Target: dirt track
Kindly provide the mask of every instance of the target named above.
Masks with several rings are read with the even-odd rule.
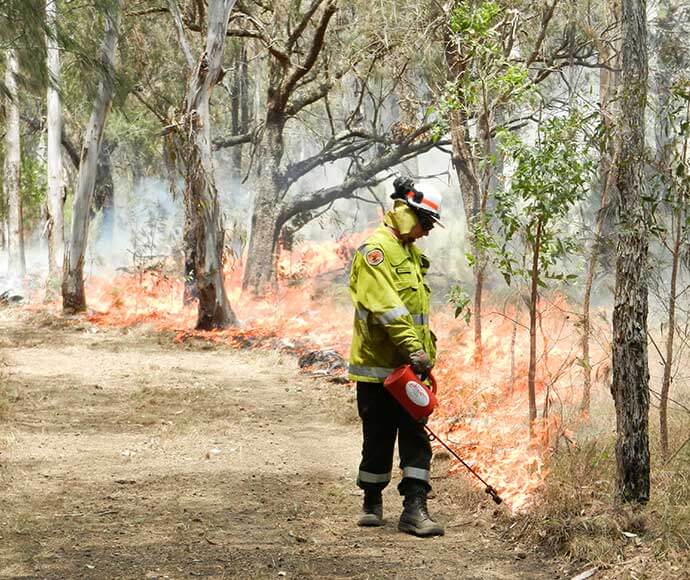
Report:
[[[501,526],[492,523],[490,510],[476,505],[461,479],[443,477],[444,462],[435,462],[436,497],[429,507],[447,527],[446,537],[423,540],[397,533],[396,527],[401,502],[392,485],[385,494],[387,525],[382,529],[361,530],[353,524],[361,501],[353,482],[359,453],[360,436],[351,389],[299,375],[295,359],[275,352],[241,352],[204,344],[178,346],[166,335],[99,330],[84,322],[65,322],[45,315],[29,317],[14,310],[0,310],[0,378],[4,382],[0,405],[0,577],[76,578],[143,578],[228,577],[251,578],[556,578],[558,567],[501,540]]]

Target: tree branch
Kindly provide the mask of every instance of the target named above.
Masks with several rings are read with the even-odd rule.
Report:
[[[218,150],[228,148],[247,143],[251,142],[254,136],[254,131],[253,131],[242,134],[227,137],[214,139],[212,142],[212,146],[213,150]]]
[[[169,10],[175,26],[176,35],[190,72],[194,71],[195,65],[195,60],[189,44],[184,30],[184,26],[177,2],[177,0],[167,0],[168,2]]]
[[[316,209],[333,201],[340,198],[350,197],[354,191],[369,186],[377,184],[386,179],[388,175],[380,176],[381,173],[415,156],[430,150],[435,147],[449,144],[449,141],[437,142],[426,140],[415,143],[407,142],[383,155],[378,156],[364,166],[359,166],[355,174],[349,175],[341,185],[321,189],[306,195],[287,200],[282,207],[279,222],[281,226],[298,214]]]
[[[526,63],[527,69],[536,60],[543,45],[549,24],[554,14],[556,6],[560,0],[554,0],[550,7],[547,8],[542,18],[540,31],[534,48]]]
[[[326,31],[330,21],[337,9],[336,0],[327,0],[327,4],[321,17],[321,19],[314,34],[309,52],[303,64],[294,65],[282,89],[283,100],[286,101],[292,93],[298,81],[310,71],[316,62],[323,48]]]
[[[287,42],[288,50],[290,50],[303,34],[310,20],[321,5],[324,0],[313,0],[311,5],[304,14],[302,19],[295,30],[290,35]]]
[[[169,121],[165,116],[161,113],[143,97],[141,93],[143,91],[135,89],[131,92],[137,100],[144,105],[144,107],[150,111],[163,125],[167,125]]]
[[[285,114],[292,117],[306,107],[318,101],[326,96],[332,87],[332,83],[327,80],[295,99],[289,101],[285,108]]]
[[[164,7],[154,7],[156,8],[151,8],[135,11],[129,12],[124,15],[127,17],[132,17],[147,16],[145,15],[164,13],[169,11],[169,9]]]
[[[275,57],[283,66],[287,66],[291,63],[288,54],[284,51],[279,49],[275,40],[271,38],[262,22],[252,15],[246,6],[241,2],[237,2],[236,6],[237,10],[237,17],[246,19],[253,25],[256,31],[251,37],[259,39],[265,46],[271,55]],[[231,34],[228,30],[228,34],[232,36],[239,36],[241,35]]]
[[[284,172],[283,178],[288,187],[302,177],[321,165],[351,156],[371,146],[374,140],[369,138],[370,136],[362,132],[351,132],[346,135],[333,139],[329,140],[318,154],[298,162],[289,165]],[[362,139],[354,143],[348,140],[358,137]]]

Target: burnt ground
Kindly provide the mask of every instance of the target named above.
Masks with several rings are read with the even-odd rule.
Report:
[[[401,501],[392,485],[385,493],[387,525],[380,529],[358,529],[354,523],[362,500],[354,482],[361,441],[352,388],[299,374],[295,358],[276,352],[243,352],[204,343],[176,345],[169,336],[141,330],[102,330],[82,321],[0,309],[0,489],[0,577],[5,578],[426,578],[529,579],[565,577],[564,567],[504,539],[507,531],[485,500],[471,492],[462,478],[446,476],[447,461],[435,459],[435,497],[430,503],[432,512],[448,527],[446,537],[422,540],[396,532]]]

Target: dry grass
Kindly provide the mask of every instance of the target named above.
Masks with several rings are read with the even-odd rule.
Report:
[[[0,355],[0,421],[4,421],[7,417],[10,411],[11,403],[11,399],[9,389],[9,375],[8,362],[1,352]]]
[[[676,417],[670,437],[670,449],[681,449],[672,460],[664,462],[659,451],[657,418],[654,412],[650,415],[650,444],[652,460],[651,499],[646,506],[621,505],[616,500],[615,479],[616,475],[615,434],[610,432],[598,434],[560,451],[554,456],[544,493],[531,513],[516,517],[520,538],[540,547],[551,555],[564,555],[574,562],[583,563],[611,571],[612,577],[636,577],[628,568],[638,565],[648,573],[654,569],[662,576],[673,574],[676,564],[690,560],[690,442],[681,448],[690,433],[690,416]]]

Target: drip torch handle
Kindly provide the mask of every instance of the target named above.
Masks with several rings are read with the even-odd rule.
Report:
[[[496,504],[500,505],[503,501],[493,486],[489,484],[468,464],[459,456],[457,452],[450,447],[446,442],[441,439],[425,424],[425,428],[429,434],[429,440],[431,441],[436,440],[460,462],[467,470],[485,486],[485,492],[490,495],[492,499]]]
[[[431,371],[423,372],[416,376],[423,382],[429,381],[431,385],[431,390],[435,395],[437,392],[437,382]],[[409,365],[411,369],[411,365]]]

